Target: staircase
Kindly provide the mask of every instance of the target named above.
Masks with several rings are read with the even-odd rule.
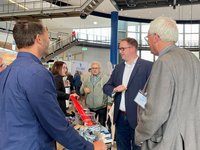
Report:
[[[63,38],[65,39],[61,38],[58,38],[57,41],[53,42],[49,47],[49,54],[42,58],[42,62],[46,62],[50,60],[56,56],[60,54],[74,46],[79,44],[78,38],[77,40],[75,37],[69,36],[71,37]]]

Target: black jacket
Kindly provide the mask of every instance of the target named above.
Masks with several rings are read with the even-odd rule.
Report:
[[[59,75],[54,75],[55,83],[57,94],[57,99],[61,108],[65,115],[66,115],[66,107],[65,100],[68,100],[69,98],[69,94],[67,94],[65,93],[65,89],[63,79],[63,77]]]

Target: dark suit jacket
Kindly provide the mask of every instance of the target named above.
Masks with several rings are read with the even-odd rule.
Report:
[[[151,62],[138,58],[138,59],[132,72],[128,83],[126,92],[125,93],[125,104],[127,116],[130,125],[134,130],[137,124],[137,105],[134,101],[134,99],[140,89],[144,89],[143,88],[150,74],[152,66],[152,62]],[[110,96],[111,96],[114,88],[122,84],[123,74],[125,66],[125,62],[118,64],[113,71],[110,78],[103,88],[104,93]],[[119,92],[115,94],[114,99],[115,106],[114,111],[114,123],[116,122],[119,110],[120,103],[121,99],[121,92]]]

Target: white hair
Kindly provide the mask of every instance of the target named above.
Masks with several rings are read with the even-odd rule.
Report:
[[[167,17],[159,17],[157,18],[150,23],[149,34],[151,34],[155,33],[159,36],[162,41],[171,42],[175,42],[175,44],[178,40],[178,29],[176,23],[177,22],[172,19]]]
[[[91,64],[91,67],[95,64],[99,66],[100,69],[101,67],[101,63],[97,61],[93,61]]]

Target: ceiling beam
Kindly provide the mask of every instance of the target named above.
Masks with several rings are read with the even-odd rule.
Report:
[[[75,17],[83,15],[85,16],[85,18],[97,8],[103,1],[104,0],[88,0],[81,6],[65,6],[68,4],[63,4],[64,2],[63,3],[62,1],[62,6],[51,7],[45,8],[46,7],[39,8],[29,9],[22,9],[14,10],[13,4],[8,4],[11,6],[6,5],[9,9],[5,11],[6,10],[2,11],[0,9],[0,21],[8,21],[22,19],[36,18],[40,19],[53,18],[73,17]],[[56,5],[55,0],[47,0],[45,1],[50,3],[54,5]],[[24,4],[25,6],[29,6],[25,3]],[[30,2],[29,3],[30,5]],[[42,4],[43,6],[43,3]]]

